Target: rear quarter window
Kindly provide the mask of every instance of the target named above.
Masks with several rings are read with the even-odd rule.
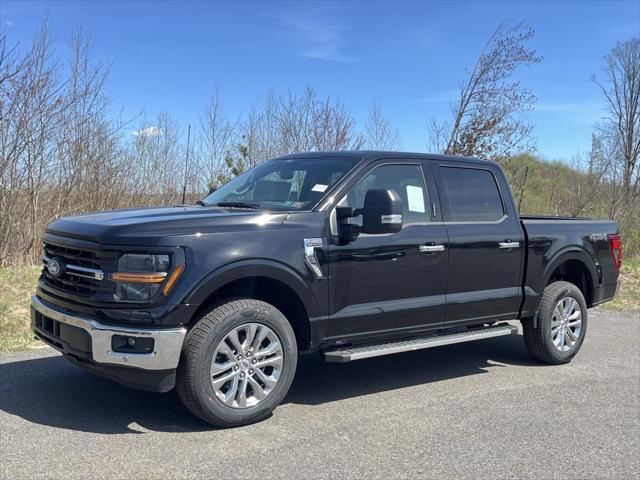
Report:
[[[441,188],[443,192],[445,207],[443,211],[445,222],[476,222],[499,221],[504,215],[504,209],[502,199],[494,175],[488,170],[472,168],[446,167],[440,167]]]

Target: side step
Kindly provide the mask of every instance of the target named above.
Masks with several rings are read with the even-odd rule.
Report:
[[[335,363],[341,363],[368,358],[435,347],[439,346],[466,342],[513,334],[517,332],[518,327],[510,324],[501,324],[474,330],[445,335],[435,336],[402,341],[371,345],[347,347],[343,349],[331,350],[324,352],[325,361]]]

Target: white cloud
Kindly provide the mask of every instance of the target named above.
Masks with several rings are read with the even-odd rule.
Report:
[[[541,115],[550,118],[555,118],[562,120],[588,124],[600,121],[605,114],[605,106],[601,101],[586,100],[577,102],[547,102],[537,103],[534,107],[534,115]]]
[[[451,90],[446,90],[432,93],[418,100],[421,103],[430,103],[449,102],[455,99],[459,96],[459,90],[453,89],[449,89]]]
[[[342,52],[344,45],[343,26],[335,23],[335,17],[330,20],[323,18],[319,12],[309,12],[287,13],[279,18],[285,29],[285,33],[293,38],[297,55],[307,58],[340,61],[347,61],[351,60]]]
[[[11,27],[13,27],[14,23],[10,20],[5,20],[4,22],[6,26]]]
[[[148,127],[133,131],[132,134],[134,136],[141,136],[152,137],[161,136],[163,133],[161,129],[156,126],[150,126]]]

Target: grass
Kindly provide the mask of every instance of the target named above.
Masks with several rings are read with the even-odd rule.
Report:
[[[38,344],[34,339],[30,331],[30,313],[29,306],[30,298],[34,291],[40,269],[38,266],[14,267],[0,268],[0,352],[7,352],[23,350]],[[603,308],[628,311],[640,311],[640,257],[633,259],[624,259],[621,275],[621,287],[619,293],[614,301],[604,304]]]
[[[14,267],[0,268],[0,352],[23,350],[36,344],[30,331],[30,297],[34,292],[39,272],[41,267],[35,266]]]
[[[621,285],[618,294],[613,301],[603,305],[603,308],[613,309],[621,311],[623,310],[627,311],[631,310],[636,311],[640,311],[640,257],[632,259],[624,259],[621,271]]]

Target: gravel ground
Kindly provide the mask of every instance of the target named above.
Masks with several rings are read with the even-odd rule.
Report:
[[[262,478],[542,478],[627,478],[640,478],[640,314],[591,311],[588,337],[578,357],[569,366],[541,366],[530,359],[519,336],[505,337],[343,364],[325,364],[316,356],[303,357],[291,393],[270,419],[256,425],[228,430],[214,430],[193,417],[182,407],[175,393],[155,394],[129,390],[81,371],[48,347],[0,356],[0,477],[9,479],[32,478]]]

